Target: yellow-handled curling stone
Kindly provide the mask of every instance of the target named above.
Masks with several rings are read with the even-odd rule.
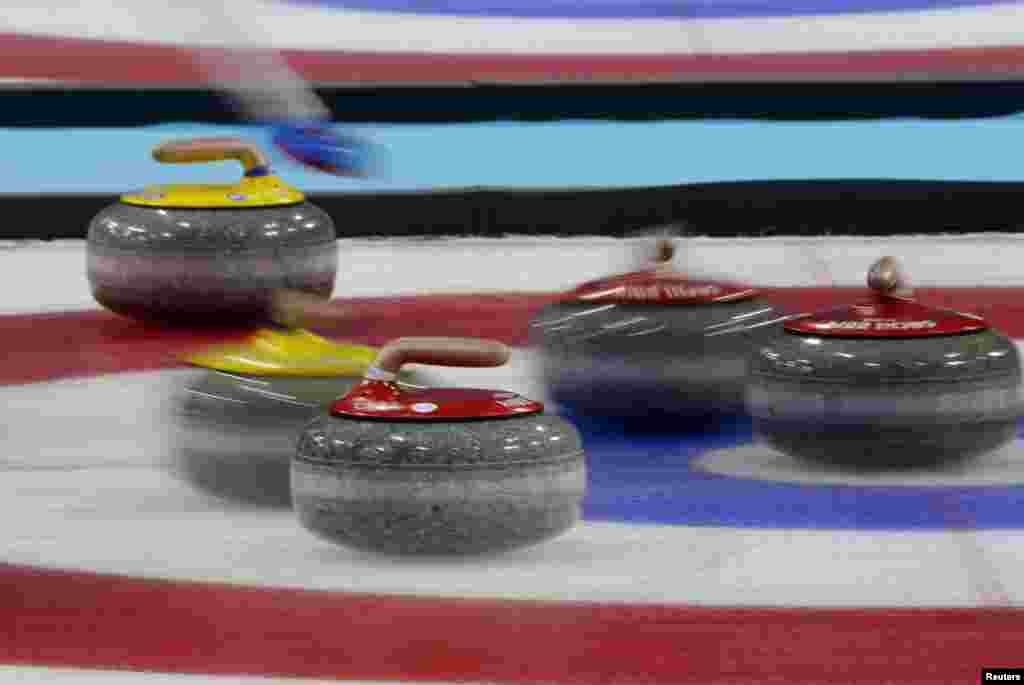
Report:
[[[237,183],[156,185],[121,197],[119,202],[102,210],[90,224],[87,245],[87,273],[95,299],[108,309],[131,317],[167,323],[220,324],[263,320],[271,291],[284,288],[330,297],[338,267],[335,225],[327,214],[306,200],[303,194],[272,174],[266,158],[256,146],[238,138],[203,138],[162,143],[153,150],[153,158],[162,163],[193,163],[235,160],[243,165],[244,175]]]
[[[493,553],[541,542],[568,531],[578,520],[586,485],[585,459],[579,432],[563,418],[545,413],[542,404],[507,391],[458,388],[409,389],[396,382],[405,363],[480,367],[504,365],[510,350],[496,341],[454,338],[404,338],[384,346],[361,382],[303,429],[292,466],[293,506],[305,528],[334,543],[390,555],[460,555]]]
[[[286,507],[289,503],[289,465],[301,428],[360,380],[379,352],[375,347],[332,341],[297,327],[304,321],[300,308],[319,298],[291,292],[274,300],[287,300],[288,305],[271,310],[275,319],[294,327],[267,328],[257,331],[244,342],[212,346],[186,355],[184,359],[193,366],[206,371],[188,379],[178,392],[175,407],[176,438],[174,448],[174,466],[178,474],[203,492],[250,505]],[[428,374],[404,372],[401,382],[418,385],[429,382]]]

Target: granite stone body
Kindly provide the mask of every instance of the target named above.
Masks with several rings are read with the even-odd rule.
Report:
[[[752,349],[772,336],[780,315],[759,296],[740,301],[705,304],[592,304],[568,301],[546,307],[533,319],[531,332],[534,344],[542,349],[544,376],[554,400],[582,412],[617,416],[696,415],[743,412],[747,363]]]
[[[503,418],[428,422],[354,419],[323,414],[305,427],[292,467],[293,504],[304,526],[325,539],[359,549],[393,555],[461,555],[494,553],[544,541],[569,529],[578,520],[586,482],[586,468],[580,436],[573,426],[557,416],[537,414]]]
[[[1020,409],[1021,366],[1017,349],[1011,340],[991,330],[953,335],[871,338],[820,337],[776,330],[775,338],[759,346],[752,355],[749,405],[756,431],[772,446],[795,457],[848,467],[869,468],[908,468],[968,458],[997,448],[1014,437]]]
[[[265,319],[270,291],[282,288],[304,291],[327,297],[332,293],[338,264],[335,226],[327,214],[307,201],[294,205],[271,207],[192,209],[173,208],[163,209],[117,202],[100,212],[89,226],[87,245],[87,273],[95,299],[109,310],[135,318],[165,322],[214,323]]]
[[[259,506],[288,506],[291,501],[289,478],[290,463],[303,428],[332,402],[362,379],[358,377],[317,377],[251,376],[215,371],[199,374],[185,384],[179,394],[176,406],[176,439],[174,447],[174,466],[177,473],[201,491],[220,497]],[[417,383],[427,380],[420,376],[409,376],[410,382]]]

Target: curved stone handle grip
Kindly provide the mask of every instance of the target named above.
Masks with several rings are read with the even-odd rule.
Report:
[[[458,367],[494,367],[504,365],[510,357],[509,347],[497,341],[469,338],[439,337],[409,337],[398,339],[384,346],[366,375],[367,380],[379,380],[390,381],[396,379],[403,364],[412,363]]]
[[[651,259],[654,264],[659,267],[671,267],[671,263],[675,256],[676,248],[674,242],[668,238],[659,238],[655,243],[653,247]]]
[[[870,269],[867,276],[867,284],[873,290],[885,296],[907,297],[912,293],[907,279],[900,263],[895,257],[885,256],[875,262]]]
[[[188,163],[236,160],[243,164],[246,176],[265,175],[269,173],[269,162],[262,152],[255,144],[239,138],[229,137],[209,137],[165,142],[155,147],[151,154],[156,161],[164,163]]]

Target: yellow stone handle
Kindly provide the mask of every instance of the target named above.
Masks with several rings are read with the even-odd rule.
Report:
[[[405,363],[413,363],[457,367],[490,367],[503,366],[510,358],[510,349],[501,342],[483,339],[444,337],[408,337],[398,339],[387,344],[379,352],[372,366],[365,375],[368,380],[393,381]]]
[[[153,149],[152,155],[155,160],[162,163],[189,163],[237,160],[244,166],[246,176],[262,176],[270,173],[269,162],[260,149],[251,142],[236,137],[208,137],[164,142]]]

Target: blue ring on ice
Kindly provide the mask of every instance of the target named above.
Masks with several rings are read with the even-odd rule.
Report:
[[[1024,486],[912,487],[875,487],[799,484],[743,479],[709,473],[692,467],[693,461],[709,451],[748,444],[752,439],[749,423],[741,421],[712,434],[688,435],[623,433],[601,424],[572,416],[581,429],[587,449],[591,482],[583,513],[588,520],[642,524],[760,528],[896,530],[966,528],[991,529],[1024,528]]]
[[[293,4],[326,7],[340,11],[353,10],[424,15],[511,18],[638,19],[703,19],[816,16],[852,14],[932,11],[1009,4],[1014,0],[743,0],[688,2],[665,0],[634,2],[626,0],[288,0]]]

